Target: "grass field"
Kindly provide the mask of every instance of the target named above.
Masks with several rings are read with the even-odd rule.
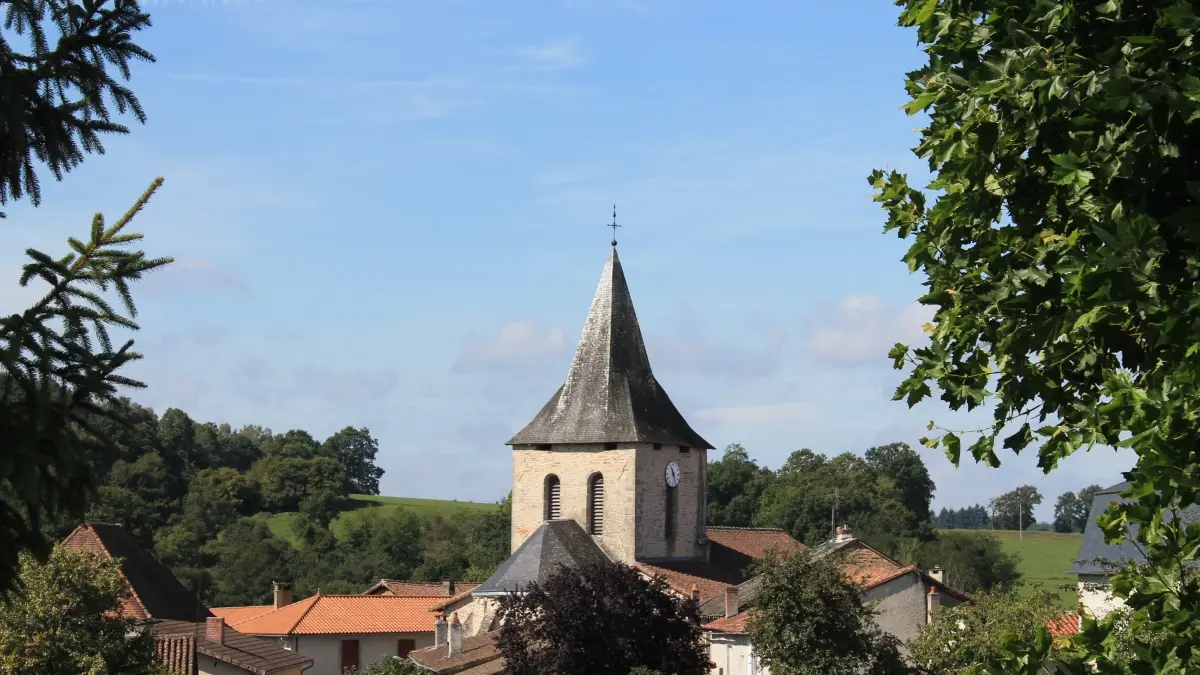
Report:
[[[1077,601],[1077,594],[1073,591],[1063,591],[1058,588],[1064,584],[1075,585],[1077,579],[1066,573],[1077,557],[1082,535],[1075,533],[1035,532],[999,531],[972,531],[990,534],[997,538],[1005,552],[1018,555],[1020,560],[1018,568],[1022,575],[1022,591],[1029,592],[1039,582],[1045,591],[1060,593],[1064,607],[1074,607]]]
[[[446,517],[465,511],[484,511],[498,508],[497,504],[459,501],[361,495],[351,495],[349,504],[331,524],[331,529],[335,535],[340,535],[347,523],[360,516],[365,509],[378,509],[389,511],[401,508],[420,516],[440,515]],[[292,524],[298,513],[280,513],[271,515],[265,519],[273,534],[295,544],[295,537],[292,530]]]

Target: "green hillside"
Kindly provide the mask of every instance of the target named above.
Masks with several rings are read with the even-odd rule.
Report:
[[[1040,583],[1044,590],[1059,593],[1066,608],[1074,607],[1077,602],[1077,595],[1074,590],[1063,591],[1058,588],[1067,583],[1073,588],[1076,582],[1075,577],[1066,573],[1075,561],[1083,536],[1077,533],[1025,532],[994,530],[974,530],[965,532],[985,533],[996,537],[1005,552],[1018,555],[1020,560],[1018,567],[1024,584],[1021,590],[1025,592],[1032,590],[1033,585]]]
[[[362,495],[351,495],[349,504],[331,524],[330,529],[339,536],[347,523],[356,518],[366,509],[376,509],[391,510],[402,508],[415,514],[427,517],[437,515],[448,517],[460,512],[490,510],[499,508],[498,504],[459,501]],[[266,521],[273,534],[295,544],[295,539],[292,529],[292,523],[297,513],[279,513],[267,516]]]

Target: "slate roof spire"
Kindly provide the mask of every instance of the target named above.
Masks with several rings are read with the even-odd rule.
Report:
[[[617,250],[614,245],[607,260],[566,381],[530,423],[506,444],[511,445],[539,444],[648,442],[708,449],[714,448],[690,427],[653,375]]]

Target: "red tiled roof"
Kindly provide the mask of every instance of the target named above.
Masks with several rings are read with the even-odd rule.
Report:
[[[740,579],[731,575],[726,571],[700,562],[686,565],[667,563],[652,564],[646,563],[636,563],[634,567],[644,574],[651,577],[657,576],[662,577],[666,584],[677,593],[689,598],[693,587],[699,591],[701,601],[722,593],[731,584],[736,585]]]
[[[452,582],[418,582],[387,579],[383,579],[362,594],[367,595],[425,596],[452,597],[446,592],[448,585]],[[454,582],[454,595],[468,593],[480,584],[469,582]]]
[[[462,652],[451,658],[447,656],[447,649],[445,645],[425,648],[411,652],[409,658],[422,667],[440,674],[452,674],[469,673],[473,675],[489,675],[503,672],[503,660],[496,640],[498,633],[494,631],[463,639]]]
[[[87,551],[107,560],[121,559],[120,571],[129,587],[130,595],[123,603],[122,613],[126,618],[149,619],[201,620],[212,615],[193,593],[186,589],[170,571],[139,546],[128,531],[118,525],[84,522],[63,541],[63,548],[76,552]]]
[[[1081,628],[1081,617],[1075,613],[1065,612],[1057,617],[1052,619],[1047,623],[1046,628],[1052,637],[1061,637],[1075,634],[1080,632]]]
[[[451,606],[471,597],[471,593],[478,584],[473,584],[471,589],[459,593],[449,598],[445,598],[427,608],[433,612],[442,612]]]
[[[272,611],[274,610],[274,605],[262,605],[258,606],[226,607],[218,607],[210,608],[211,613],[215,616],[223,617],[227,624],[231,626]]]
[[[196,675],[195,636],[188,634],[182,635],[156,635],[154,642],[156,660],[164,666],[171,675]]]
[[[310,598],[231,624],[238,632],[260,635],[347,634],[433,632],[435,615],[428,607],[437,598],[425,596],[358,595],[323,595],[319,593]]]
[[[730,617],[726,617],[715,620],[707,624],[703,625],[703,629],[708,631],[735,634],[745,634],[747,631],[747,624],[752,614],[753,610],[746,610]]]
[[[223,662],[255,675],[269,675],[275,672],[313,663],[312,658],[286,649],[272,641],[240,633],[228,626],[224,626],[221,641],[208,640],[205,624],[182,621],[167,620],[151,624],[151,629],[159,640],[172,640],[183,637],[190,638],[194,645],[194,653]]]
[[[708,526],[706,530],[707,537],[711,541],[741,553],[757,560],[763,558],[769,550],[774,549],[783,554],[793,554],[804,550],[804,546],[781,529],[767,528],[753,528]]]

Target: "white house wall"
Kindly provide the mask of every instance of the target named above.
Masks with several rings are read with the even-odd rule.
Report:
[[[1078,591],[1079,601],[1085,611],[1097,619],[1101,619],[1112,611],[1123,607],[1123,602],[1112,595],[1109,577],[1102,575],[1087,575],[1079,574],[1078,579]]]
[[[758,663],[754,656],[748,635],[714,633],[708,634],[709,658],[714,664],[710,675],[770,675],[770,670]]]
[[[304,675],[341,675],[341,644],[343,640],[357,639],[359,643],[359,664],[360,668],[373,664],[397,655],[398,639],[414,639],[416,649],[432,646],[433,636],[432,632],[360,635],[304,635],[296,636],[296,649],[298,653],[313,659],[313,665],[304,671]]]
[[[864,602],[873,605],[878,614],[875,618],[876,623],[885,631],[906,642],[918,636],[922,628],[926,625],[927,609],[925,594],[927,590],[922,580],[914,574],[908,574],[871,589],[864,594]]]
[[[249,671],[223,662],[218,661],[209,656],[197,653],[197,666],[199,675],[250,675]]]

